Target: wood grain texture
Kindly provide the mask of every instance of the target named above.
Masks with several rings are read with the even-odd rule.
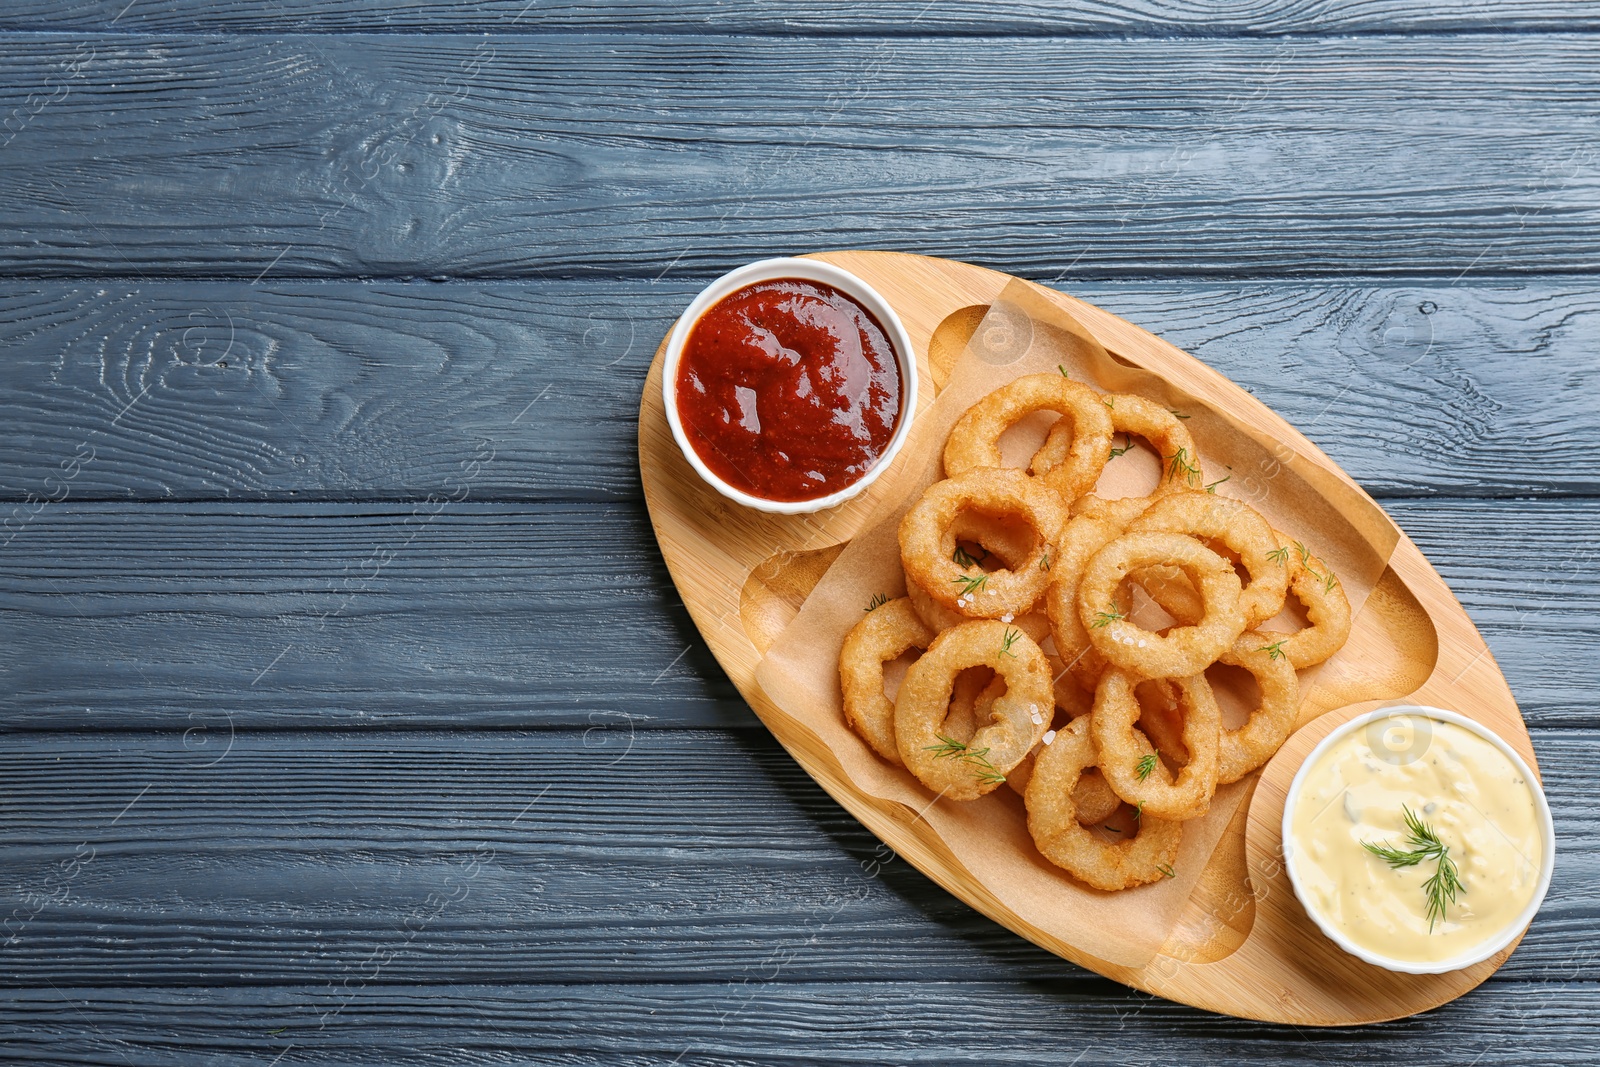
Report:
[[[711,657],[670,584],[641,505],[448,504],[436,514],[407,505],[179,505],[138,507],[68,502],[46,507],[0,551],[0,640],[10,653],[0,665],[0,729],[212,728],[428,727],[577,726],[762,729]],[[1477,623],[1532,725],[1600,727],[1592,694],[1600,690],[1600,635],[1591,622],[1599,596],[1600,501],[1388,501],[1391,513],[1436,565]]]
[[[1474,1059],[1519,1067],[1570,1062],[1574,1050],[1590,1047],[1600,1029],[1600,994],[1590,982],[1552,982],[1533,989],[1519,983],[1494,983],[1427,1016],[1387,1025],[1318,1033],[1314,1042],[1293,1028],[1247,1024],[1139,995],[1005,983],[908,981],[835,985],[766,980],[771,967],[738,983],[588,986],[565,990],[507,984],[420,988],[373,982],[350,1001],[323,985],[250,989],[135,989],[104,987],[0,991],[0,1017],[12,1038],[0,1054],[27,1063],[168,1064],[234,1062],[293,1067],[315,1064],[432,1064],[442,1062],[561,1065],[640,1064],[749,1065],[899,1063],[1037,1064],[1042,1059],[1085,1067],[1149,1067],[1171,1063],[1226,1063],[1253,1067],[1290,1062],[1400,1062],[1426,1067],[1456,1067]]]
[[[147,785],[105,853],[0,958],[0,1061],[28,1063],[515,1063],[1078,1062],[1085,1064],[1352,1062],[1570,1064],[1590,1057],[1596,1037],[1592,767],[1596,724],[1595,501],[1386,500],[1469,607],[1538,731],[1534,741],[1567,819],[1552,903],[1501,975],[1462,1001],[1404,1023],[1315,1035],[1218,1018],[1133,993],[1045,954],[970,911],[897,860],[866,879],[876,843],[766,738],[691,631],[648,540],[630,448],[638,380],[651,345],[704,277],[763,254],[862,243],[974,258],[1060,284],[1186,347],[1269,400],[1377,494],[1446,497],[1594,494],[1593,279],[1537,277],[1495,290],[1474,279],[1594,269],[1594,5],[1537,0],[1323,3],[1307,0],[958,4],[554,3],[330,0],[15,0],[0,10],[0,141],[0,243],[0,273],[90,275],[88,284],[0,282],[0,498],[67,494],[0,550],[0,730],[149,727],[154,733],[0,734],[0,885],[10,910]],[[512,794],[554,782],[567,814],[519,838],[474,893],[406,938]],[[498,449],[469,488],[370,580],[372,552],[404,542],[416,501],[459,481],[480,439]],[[615,31],[682,36],[496,38],[483,74],[465,75],[477,37],[340,39],[346,33]],[[284,277],[516,275],[508,282],[295,286]],[[574,660],[583,628],[626,617],[618,656]],[[273,641],[355,593],[300,660]],[[1279,41],[1026,41],[1035,35],[1283,38]],[[711,776],[678,742],[710,750],[732,777]],[[1128,282],[1186,275],[1256,278],[1254,283]],[[449,734],[323,729],[370,725],[445,727]],[[1438,279],[1391,288],[1345,271]],[[566,723],[566,734],[456,729]],[[881,39],[751,41],[798,32]],[[247,732],[213,768],[231,718]],[[61,480],[81,443],[97,458]],[[901,38],[1005,34],[987,42]],[[229,501],[215,508],[131,501]]]
[[[106,30],[168,32],[418,33],[608,31],[714,34],[722,33],[817,34],[1147,35],[1424,32],[1508,32],[1592,30],[1600,26],[1600,15],[1588,5],[1552,0],[1458,0],[1425,4],[1410,0],[1370,0],[1357,4],[1328,5],[1305,0],[1258,0],[1254,2],[1157,0],[1097,0],[1068,5],[1026,0],[976,5],[953,0],[915,0],[863,6],[843,0],[817,0],[802,7],[778,7],[752,0],[669,3],[658,0],[535,2],[524,0],[479,0],[468,7],[445,0],[413,0],[402,6],[374,5],[363,0],[173,0],[129,6],[125,0],[82,0],[67,7],[41,0],[17,0],[0,17],[0,30]]]
[[[851,39],[815,42],[774,37],[550,36],[162,36],[115,33],[0,38],[0,115],[16,115],[5,149],[30,163],[0,172],[0,274],[159,276],[707,276],[773,253],[865,246],[966,258],[1034,278],[1358,275],[1457,277],[1594,271],[1600,255],[1593,117],[1585,111],[1600,84],[1600,58],[1589,35],[1523,35],[1509,51],[1499,39],[1458,36],[1241,39]]]
[[[343,981],[391,955],[380,979],[398,984],[497,983],[556,986],[636,982],[731,982],[769,971],[778,953],[784,981],[1044,982],[1079,995],[1106,996],[1106,983],[991,923],[912,869],[831,800],[769,736],[712,732],[364,732],[239,733],[231,747],[198,745],[175,731],[0,738],[0,772],[7,784],[0,918],[7,918],[0,984],[29,986],[294,984]],[[1588,779],[1600,751],[1600,731],[1536,731],[1533,738],[1557,820],[1558,860],[1554,886],[1532,930],[1494,982],[1551,982],[1590,976],[1600,951],[1588,934],[1600,913],[1600,806]]]
[[[0,282],[0,499],[96,499],[417,499],[462,487],[473,457],[492,450],[468,485],[473,500],[637,500],[639,487],[632,432],[643,373],[655,345],[700,283],[670,277],[661,281],[417,283],[277,282]],[[1392,285],[1329,283],[1094,283],[1068,289],[1172,341],[1243,385],[1295,424],[1376,496],[1600,493],[1592,442],[1600,439],[1600,371],[1592,352],[1600,321],[1600,287],[1588,280],[1508,284]],[[93,454],[63,484],[63,463]]]

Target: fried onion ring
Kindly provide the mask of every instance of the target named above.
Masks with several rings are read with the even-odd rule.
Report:
[[[1304,605],[1310,625],[1282,639],[1281,652],[1296,669],[1303,669],[1325,661],[1341,648],[1348,639],[1351,627],[1351,609],[1339,579],[1320,558],[1313,556],[1301,542],[1293,541],[1287,547],[1290,592]]]
[[[1097,551],[1084,569],[1076,604],[1078,617],[1095,649],[1111,663],[1143,677],[1177,678],[1199,673],[1236,640],[1245,629],[1238,601],[1242,586],[1237,574],[1227,561],[1192,538],[1180,534],[1150,531],[1126,534]],[[1195,624],[1174,626],[1163,636],[1127,621],[1125,608],[1115,598],[1121,583],[1130,572],[1162,564],[1176,564],[1198,588],[1206,611]]]
[[[1097,826],[1108,820],[1120,809],[1122,802],[1098,769],[1088,768],[1082,773],[1073,789],[1072,799],[1078,821],[1085,826]],[[1025,796],[1037,759],[1037,748],[1007,775],[1007,785],[1020,796]]]
[[[1086,692],[1093,692],[1105,667],[1105,659],[1094,647],[1076,609],[1077,595],[1087,563],[1096,553],[1120,535],[1122,527],[1112,516],[1096,517],[1086,514],[1070,521],[1059,539],[1059,550],[1045,595],[1045,603],[1056,650],[1079,687]],[[1126,613],[1128,606],[1126,601],[1119,601],[1118,610]]]
[[[1298,709],[1299,696],[1298,679],[1293,666],[1285,655],[1273,652],[1269,634],[1253,630],[1245,634],[1219,658],[1220,662],[1246,670],[1255,678],[1261,691],[1261,702],[1251,713],[1246,723],[1236,729],[1224,730],[1220,739],[1220,756],[1217,775],[1219,784],[1231,783],[1266,763],[1281,747],[1292,729]]]
[[[1101,823],[1113,815],[1121,802],[1096,770],[1084,774],[1075,790],[1074,802],[1078,807],[1080,820],[1089,826]],[[1054,692],[1056,703],[1052,723],[1063,723],[1088,714],[1092,709],[1092,701],[1067,674],[1066,669],[1057,657],[1046,655],[1054,675]],[[1024,795],[1032,773],[1037,747],[1006,775],[1007,785],[1019,795]],[[993,711],[989,706],[1004,691],[1003,682],[996,677],[978,696],[974,702],[978,721],[986,722]],[[964,677],[974,672],[970,670],[957,679],[958,694]]]
[[[1181,824],[1148,815],[1140,816],[1136,836],[1110,843],[1089,832],[1080,822],[1074,800],[1076,788],[1085,771],[1096,764],[1096,751],[1090,732],[1092,716],[1075,720],[1039,752],[1025,798],[1029,829],[1037,848],[1048,860],[1094,888],[1113,892],[1158,880],[1169,873],[1181,839]]]
[[[1003,614],[1022,615],[1029,611],[1049,581],[1055,544],[1067,518],[1066,507],[1057,493],[1017,469],[981,468],[934,483],[905,515],[898,530],[905,573],[942,606],[968,618],[997,618]],[[978,574],[970,572],[953,559],[957,545],[956,519],[968,510],[992,517],[1015,516],[1025,521],[1037,536],[1027,557],[1013,567]]]
[[[1050,666],[1039,646],[1018,627],[991,620],[971,621],[938,635],[921,658],[908,671],[900,689],[894,715],[895,742],[902,762],[925,785],[954,800],[970,800],[994,790],[1037,743],[1050,726],[1053,703]],[[980,665],[990,666],[1004,680],[1005,691],[991,703],[988,723],[981,722],[968,743],[940,734],[949,709],[955,678],[964,669]]]
[[[1003,690],[1003,683],[991,668],[978,666],[959,671],[954,681],[949,707],[942,731],[943,735],[962,743],[970,742],[980,724],[989,721],[989,709],[980,707],[980,703],[987,695],[987,702],[992,703],[993,697]]]
[[[1189,756],[1175,780],[1157,755],[1149,740],[1135,725],[1142,711],[1135,693],[1136,679],[1125,671],[1112,668],[1102,676],[1096,696],[1091,729],[1100,768],[1114,792],[1126,802],[1137,805],[1145,817],[1152,815],[1169,820],[1188,820],[1206,813],[1218,782],[1221,713],[1203,676],[1173,679],[1183,713],[1182,739]]]
[[[1112,437],[1112,419],[1095,390],[1057,374],[1033,374],[1016,379],[979,400],[957,422],[946,440],[944,463],[947,476],[956,477],[978,468],[1003,466],[998,442],[1004,432],[1030,413],[1053,410],[1065,416],[1053,425],[1049,438],[1056,446],[1039,449],[1028,469],[1069,501],[1092,488],[1108,460]]]
[[[1141,396],[1121,393],[1104,395],[1101,399],[1110,417],[1113,434],[1122,433],[1143,438],[1153,446],[1160,457],[1162,468],[1161,478],[1153,495],[1160,495],[1174,490],[1201,487],[1204,483],[1200,459],[1191,436],[1180,420],[1171,411]],[[1063,455],[1067,445],[1065,438],[1057,439],[1058,427],[1054,427],[1037,457],[1048,463]],[[1109,459],[1109,441],[1106,454]]]
[[[1272,528],[1260,514],[1243,502],[1203,492],[1179,491],[1162,496],[1128,524],[1128,532],[1152,530],[1189,534],[1201,541],[1219,542],[1238,555],[1250,578],[1239,599],[1246,627],[1253,627],[1277,615],[1283,608],[1290,574]],[[1152,592],[1152,597],[1161,603],[1158,593]]]
[[[934,639],[934,633],[920,619],[907,598],[900,598],[882,604],[870,612],[847,633],[840,655],[839,664],[844,714],[849,725],[884,759],[895,765],[901,764],[894,736],[894,706],[884,692],[884,664],[913,648],[926,649]]]
[[[911,601],[920,618],[936,632],[942,632],[969,620],[964,616],[942,605],[907,572],[906,577],[907,596]],[[1024,628],[1035,641],[1040,641],[1048,631],[1048,621],[1037,604],[1026,613],[1015,619],[1016,623]]]

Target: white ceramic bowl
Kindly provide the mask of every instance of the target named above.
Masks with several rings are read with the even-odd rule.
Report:
[[[916,410],[917,392],[916,361],[909,337],[896,312],[878,292],[854,274],[822,261],[798,258],[773,258],[752,263],[719,277],[698,294],[678,320],[669,337],[663,360],[663,385],[666,414],[671,430],[685,458],[702,478],[724,496],[746,506],[766,512],[785,514],[811,513],[837,506],[863,491],[888,467],[905,443]],[[706,466],[685,434],[678,411],[676,385],[683,350],[693,326],[707,309],[733,292],[757,282],[793,278],[829,284],[861,304],[882,325],[896,357],[901,375],[901,416],[887,448],[870,470],[854,483],[829,495],[804,501],[777,501],[756,497],[726,483]]]
[[[1553,874],[1555,838],[1550,808],[1539,781],[1521,757],[1503,739],[1479,723],[1453,711],[1428,706],[1408,705],[1384,708],[1361,715],[1335,729],[1311,750],[1289,786],[1283,817],[1282,834],[1285,863],[1291,883],[1307,913],[1329,939],[1351,955],[1388,970],[1413,974],[1433,974],[1459,970],[1487,959],[1510,944],[1529,925],[1546,895]],[[1523,775],[1534,795],[1542,836],[1542,862],[1537,890],[1517,918],[1492,939],[1452,959],[1428,963],[1399,960],[1379,955],[1350,941],[1318,911],[1299,881],[1291,827],[1303,781],[1319,758],[1340,739],[1378,720],[1399,716],[1421,717],[1455,724],[1483,738],[1503,753]]]

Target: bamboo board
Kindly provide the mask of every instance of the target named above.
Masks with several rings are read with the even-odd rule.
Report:
[[[1373,708],[1398,703],[1432,704],[1460,711],[1495,730],[1538,769],[1518,707],[1488,648],[1442,579],[1403,532],[1382,578],[1356,620],[1350,643],[1359,669],[1317,679],[1305,703],[1318,716],[1295,733],[1269,763],[1218,845],[1173,934],[1150,963],[1134,969],[1102,961],[1026,922],[985,891],[911,812],[856,791],[816,736],[777,709],[755,682],[756,666],[847,541],[863,528],[892,479],[885,478],[843,506],[816,515],[776,516],[739,507],[703,483],[680,453],[664,418],[659,348],[645,383],[639,423],[640,474],[655,533],[674,582],[711,650],[757,715],[824,789],[895,851],[953,894],[1012,931],[1074,962],[1144,991],[1215,1012],[1295,1025],[1353,1025],[1406,1016],[1443,1004],[1479,985],[1505,961],[1517,943],[1479,965],[1445,975],[1400,975],[1364,963],[1342,952],[1319,932],[1296,900],[1281,859],[1280,826],[1286,788],[1306,753],[1337,724]],[[924,409],[995,297],[1013,278],[955,261],[884,252],[837,252],[815,255],[864,277],[897,310],[916,349]],[[1037,286],[1085,326],[1111,353],[1261,427],[1354,487],[1329,458],[1256,398],[1176,347],[1096,307]]]

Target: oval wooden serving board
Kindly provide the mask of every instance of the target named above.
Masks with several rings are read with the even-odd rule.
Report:
[[[834,798],[910,863],[977,910],[1050,951],[1130,986],[1215,1012],[1298,1025],[1357,1025],[1415,1014],[1461,996],[1492,974],[1516,946],[1477,966],[1447,975],[1409,976],[1374,968],[1342,952],[1321,934],[1299,906],[1281,862],[1280,827],[1285,789],[1306,753],[1335,725],[1367,710],[1396,703],[1430,704],[1458,710],[1495,730],[1537,767],[1517,705],[1482,638],[1441,578],[1402,532],[1385,572],[1357,617],[1346,656],[1357,668],[1319,677],[1307,695],[1300,728],[1265,769],[1216,848],[1173,933],[1153,960],[1137,969],[1100,960],[1023,920],[983,888],[914,814],[857,790],[816,735],[781,711],[756,684],[755,668],[848,540],[862,530],[896,479],[885,477],[851,503],[818,515],[785,517],[762,514],[725,500],[701,481],[680,454],[664,417],[659,349],[645,382],[639,426],[640,474],[656,535],[670,572],[697,626],[733,683],[791,754]],[[885,252],[832,252],[815,256],[856,273],[878,289],[900,315],[916,350],[925,409],[994,299],[1014,278],[959,262]],[[1323,453],[1253,396],[1181,350],[1109,313],[1044,287],[1031,287],[1079,321],[1111,354],[1257,426],[1360,491]]]

